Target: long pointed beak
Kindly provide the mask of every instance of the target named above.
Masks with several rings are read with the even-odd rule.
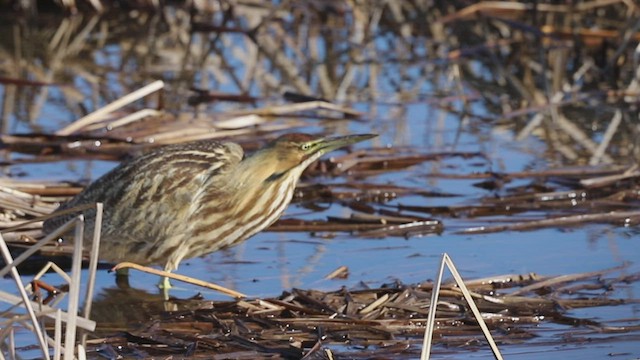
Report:
[[[357,135],[351,135],[334,137],[330,137],[322,138],[317,141],[322,144],[321,150],[325,153],[360,142],[373,138],[378,136],[378,134],[355,134]]]

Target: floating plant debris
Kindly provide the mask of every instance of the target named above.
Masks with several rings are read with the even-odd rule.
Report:
[[[150,314],[151,319],[141,321],[133,328],[125,323],[133,321],[124,317],[125,324],[116,324],[112,316],[104,322],[98,321],[97,334],[107,334],[90,340],[90,352],[106,352],[121,356],[134,353],[144,356],[193,356],[197,358],[212,356],[266,358],[274,357],[298,358],[321,354],[327,348],[337,356],[349,358],[419,356],[433,283],[426,282],[417,285],[389,284],[378,288],[328,291],[293,289],[273,298],[218,301],[172,300],[176,310]],[[634,300],[613,297],[609,295],[625,288],[627,283],[639,281],[640,274],[625,274],[624,267],[598,272],[551,277],[532,274],[498,276],[466,282],[496,341],[503,345],[516,344],[535,339],[540,332],[564,333],[562,337],[547,341],[546,346],[563,346],[566,336],[584,338],[596,343],[606,344],[613,340],[601,334],[616,334],[628,341],[640,340],[638,318],[612,319],[605,323],[571,315],[571,309],[622,305]],[[456,348],[475,348],[484,341],[458,287],[444,284],[441,290],[437,314],[436,343]],[[98,314],[102,314],[102,303],[117,307],[117,302],[127,290],[121,290],[101,297],[94,305]],[[138,296],[153,304],[159,300],[150,295]],[[123,331],[113,333],[114,327],[121,327]],[[114,296],[112,301],[104,296]],[[446,351],[436,348],[436,353]]]

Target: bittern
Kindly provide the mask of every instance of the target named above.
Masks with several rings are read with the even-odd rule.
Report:
[[[313,162],[326,153],[377,136],[370,134],[353,135],[338,137],[319,137],[306,134],[286,134],[246,157],[241,146],[231,142],[202,141],[163,146],[121,164],[91,184],[75,197],[60,207],[57,212],[81,205],[102,202],[104,207],[99,258],[105,261],[115,263],[127,261],[145,265],[163,265],[165,271],[175,271],[183,259],[200,256],[239,243],[269,226],[280,217],[291,200],[297,183],[303,171]],[[43,231],[50,232],[78,214],[66,214],[46,220]],[[95,209],[84,210],[86,243],[90,242],[94,227]],[[164,279],[164,286],[169,287],[168,279]]]

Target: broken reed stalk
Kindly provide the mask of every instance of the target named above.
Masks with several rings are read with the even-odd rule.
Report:
[[[581,179],[579,184],[587,188],[600,187],[612,184],[619,181],[633,178],[640,177],[640,173],[638,164],[632,165],[622,173],[609,175],[604,175],[596,177],[590,178]]]
[[[57,231],[40,241],[22,254],[16,260],[12,259],[5,241],[0,234],[0,248],[2,251],[6,266],[0,270],[0,277],[5,274],[11,272],[19,292],[22,298],[22,302],[30,317],[32,322],[34,332],[39,342],[45,358],[48,358],[48,347],[35,313],[33,309],[34,305],[39,305],[40,311],[47,310],[40,304],[35,304],[31,302],[26,293],[26,288],[20,278],[16,267],[43,246],[48,243],[54,238],[71,228],[76,219],[74,219],[64,225]],[[21,301],[12,295],[0,292],[0,296],[7,302],[16,304]],[[67,322],[71,317],[67,316]]]
[[[44,333],[37,319],[37,316],[34,310],[32,302],[31,302],[23,284],[17,269],[13,264],[13,260],[5,241],[0,234],[0,249],[6,265],[5,268],[9,268],[10,271],[20,295],[21,300],[25,307],[31,320],[34,331],[39,344],[40,349],[42,352],[43,358],[47,359],[49,358],[48,347]]]
[[[85,222],[84,215],[78,215],[75,220],[74,243],[74,247],[71,271],[71,280],[69,284],[68,313],[70,316],[66,326],[64,360],[74,360],[74,354],[77,331],[76,321],[79,308],[80,276],[82,261],[82,253],[83,247]]]
[[[510,293],[510,296],[516,296],[528,293],[544,287],[550,287],[563,283],[569,282],[573,282],[586,279],[590,277],[600,277],[608,273],[623,269],[627,267],[627,264],[623,264],[623,265],[604,270],[583,273],[563,275],[550,278],[546,279],[542,279],[533,284],[522,287]]]
[[[64,215],[81,212],[81,211],[89,209],[97,205],[94,204],[85,204],[87,205],[82,205],[69,209],[58,212],[54,215],[55,214],[50,214],[24,221],[19,224],[0,230],[0,233],[4,234],[10,232],[18,230],[24,227],[24,225],[32,223],[39,222],[46,220],[55,216],[59,216]],[[65,233],[60,231],[64,226],[64,231],[68,231],[71,227],[65,226],[72,224],[69,222],[58,229],[45,237],[51,240],[55,237],[60,237]]]
[[[47,317],[55,320],[56,314],[57,309],[46,305],[37,303],[33,301],[29,301],[32,307],[38,307],[40,314]],[[89,319],[83,317],[81,318],[77,318],[76,321],[77,326],[86,330],[90,331],[94,331],[96,326],[95,322]],[[19,304],[23,302],[21,296],[10,294],[4,292],[0,292],[0,300],[4,302],[15,304]],[[69,314],[62,310],[62,321],[68,322],[69,318]],[[27,297],[28,300],[28,294]]]
[[[444,253],[441,260],[436,280],[433,288],[425,332],[421,356],[421,360],[427,360],[430,358],[432,339],[435,326],[435,316],[437,309],[437,304],[443,277],[445,265],[449,269],[462,293],[485,337],[491,348],[494,355],[497,360],[503,360],[502,356],[484,320],[462,278],[448,254]]]
[[[61,356],[62,342],[62,310],[58,308],[56,311],[54,331],[54,341],[53,345],[54,353],[53,360],[60,360]]]
[[[95,203],[96,211],[92,244],[90,252],[89,269],[89,277],[87,281],[87,288],[85,294],[83,315],[86,319],[90,317],[93,302],[92,301],[96,280],[96,272],[99,260],[99,256],[101,235],[103,212],[103,203]],[[87,334],[86,332],[82,332],[81,341],[81,346],[86,346]]]
[[[0,234],[0,249],[5,260],[6,266],[0,270],[0,276],[11,272],[21,297],[16,296],[0,291],[0,300],[14,304],[23,303],[32,323],[31,330],[36,335],[44,358],[49,359],[49,353],[48,342],[54,347],[54,359],[59,359],[62,352],[65,360],[71,360],[75,358],[76,348],[76,337],[78,329],[95,330],[95,322],[88,320],[95,286],[95,277],[98,261],[97,255],[99,250],[100,238],[100,226],[102,219],[103,205],[99,203],[94,205],[96,209],[96,229],[93,235],[92,252],[88,273],[87,288],[84,298],[85,307],[83,311],[83,317],[78,316],[80,297],[84,224],[84,217],[80,215],[72,219],[32,246],[15,259],[12,259],[5,241]],[[53,240],[68,232],[71,228],[75,228],[71,276],[64,273],[60,275],[69,285],[67,308],[67,312],[39,303],[32,302],[28,297],[27,290],[30,286],[24,286],[16,267],[34,253]],[[43,316],[55,319],[54,338],[50,340],[42,330],[44,323],[38,322],[37,318]],[[81,343],[77,349],[78,359],[87,358]],[[62,335],[61,330],[63,320],[66,324],[64,343],[64,351],[62,351]],[[41,277],[50,267],[58,267],[53,263],[49,263],[35,278]],[[35,306],[39,309],[37,313],[33,310]]]
[[[142,109],[118,119],[110,122],[105,125],[100,123],[97,123],[84,127],[83,130],[88,131],[100,129],[105,128],[110,131],[116,128],[134,123],[135,122],[151,116],[159,116],[163,114],[163,112],[158,110],[152,109]]]
[[[164,81],[158,80],[152,83],[147,85],[142,88],[122,97],[115,101],[81,118],[64,128],[57,131],[55,135],[69,135],[85,127],[93,124],[102,120],[106,115],[123,107],[146,96],[163,88],[164,86]]]

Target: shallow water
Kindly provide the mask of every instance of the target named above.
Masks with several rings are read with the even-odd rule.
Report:
[[[357,237],[347,233],[324,234],[264,232],[231,249],[182,262],[179,273],[230,287],[253,297],[274,296],[292,287],[332,290],[342,287],[375,286],[390,282],[417,283],[435,277],[441,254],[448,252],[465,278],[477,278],[513,273],[524,274],[557,275],[597,271],[628,264],[625,273],[639,272],[640,249],[634,229],[602,224],[594,224],[563,229],[551,228],[525,232],[502,232],[480,235],[462,235],[455,232],[474,225],[475,219],[457,219],[446,217],[443,234],[409,238],[395,237],[377,238]],[[378,79],[378,95],[352,101],[355,108],[365,112],[366,122],[303,119],[305,130],[311,132],[321,130],[337,133],[376,132],[380,138],[358,145],[356,149],[394,147],[424,154],[451,151],[484,154],[480,157],[443,157],[441,161],[428,161],[401,171],[390,171],[358,180],[376,184],[390,184],[458,195],[454,197],[401,196],[385,205],[449,206],[475,204],[483,197],[502,194],[476,187],[477,179],[452,179],[430,176],[433,172],[456,174],[542,170],[560,164],[541,138],[532,135],[516,142],[514,127],[500,127],[483,119],[497,117],[480,101],[471,104],[474,117],[462,117],[455,112],[448,112],[427,99],[442,90],[453,91],[454,86],[445,81],[429,82],[420,74],[427,66],[419,61],[403,67],[383,56],[377,64],[384,75]],[[48,18],[46,23],[28,33],[21,32],[19,23],[3,22],[1,33],[22,36],[24,61],[43,71],[52,63],[51,76],[41,79],[65,85],[46,88],[0,85],[0,97],[6,99],[16,90],[19,95],[15,110],[3,115],[4,133],[52,132],[80,117],[83,106],[92,110],[154,79],[165,79],[168,85],[167,106],[169,111],[184,114],[194,113],[194,109],[186,105],[187,87],[194,84],[218,91],[235,92],[239,89],[224,71],[243,77],[246,70],[233,51],[249,52],[243,37],[237,34],[222,34],[226,49],[192,57],[182,66],[176,63],[182,54],[179,46],[163,48],[158,57],[149,57],[145,36],[177,41],[165,26],[153,25],[154,35],[143,26],[135,26],[131,31],[143,31],[130,38],[117,32],[127,28],[127,16],[94,24],[80,53],[59,55],[53,50],[45,56],[36,51],[38,46],[46,46],[48,34],[61,27],[62,18]],[[555,340],[564,332],[557,325],[545,324],[540,338],[502,348],[506,357],[517,359],[539,357],[563,359],[604,358],[613,353],[623,353],[622,359],[640,356],[640,346],[620,336],[620,341],[589,344],[581,342],[558,347],[546,345],[546,340]],[[97,178],[117,164],[111,161],[71,159],[66,161],[4,166],[5,174],[25,179],[81,180]],[[629,323],[637,325],[638,304],[606,308],[600,307],[570,311],[569,315],[604,322],[614,319],[635,318]],[[335,203],[323,211],[312,211],[295,203],[287,209],[284,218],[323,219],[330,215],[347,217],[354,211]],[[282,83],[276,89],[260,83],[250,88],[250,94],[262,98],[261,105],[277,101],[281,90],[290,87],[277,73],[274,78]],[[141,297],[157,293],[155,276],[132,271],[130,284]],[[206,299],[225,299],[223,295],[175,282],[171,294],[183,299],[201,292]],[[97,298],[107,298],[115,292],[114,275],[102,269],[98,274]],[[395,92],[397,78],[390,76],[399,71],[420,95],[403,102],[404,90]],[[623,291],[616,291],[615,298],[638,299],[639,283],[632,283]],[[349,268],[348,279],[324,280],[325,276],[343,264]],[[243,105],[222,103],[200,107],[198,111],[208,114]],[[203,46],[212,35],[191,33],[194,49]],[[3,36],[2,52],[17,52],[15,41]],[[486,348],[464,354],[464,358],[491,358]],[[313,178],[312,183],[343,183],[348,178]],[[39,73],[23,66],[16,77],[31,76],[38,79]],[[221,59],[227,59],[233,71],[223,70],[214,66]],[[353,88],[366,83],[365,70],[361,69]],[[9,279],[0,279],[0,288],[7,289],[13,286]],[[527,184],[531,179],[514,180],[508,187]],[[513,216],[538,217],[546,214],[542,211]],[[5,158],[13,160],[29,156],[5,153]],[[43,279],[57,284],[57,276],[49,274]],[[476,95],[478,90],[470,87],[464,90],[469,96]],[[108,39],[108,45],[97,47],[102,35]],[[225,83],[211,75],[221,71]],[[114,34],[99,27],[108,23]],[[30,108],[31,98],[42,108]],[[455,108],[463,106],[455,99],[450,105]],[[201,68],[195,67],[199,58],[205,60]],[[442,354],[443,358],[459,358],[454,355]],[[386,41],[382,37],[378,44],[381,48]],[[88,27],[92,18],[81,23]]]

